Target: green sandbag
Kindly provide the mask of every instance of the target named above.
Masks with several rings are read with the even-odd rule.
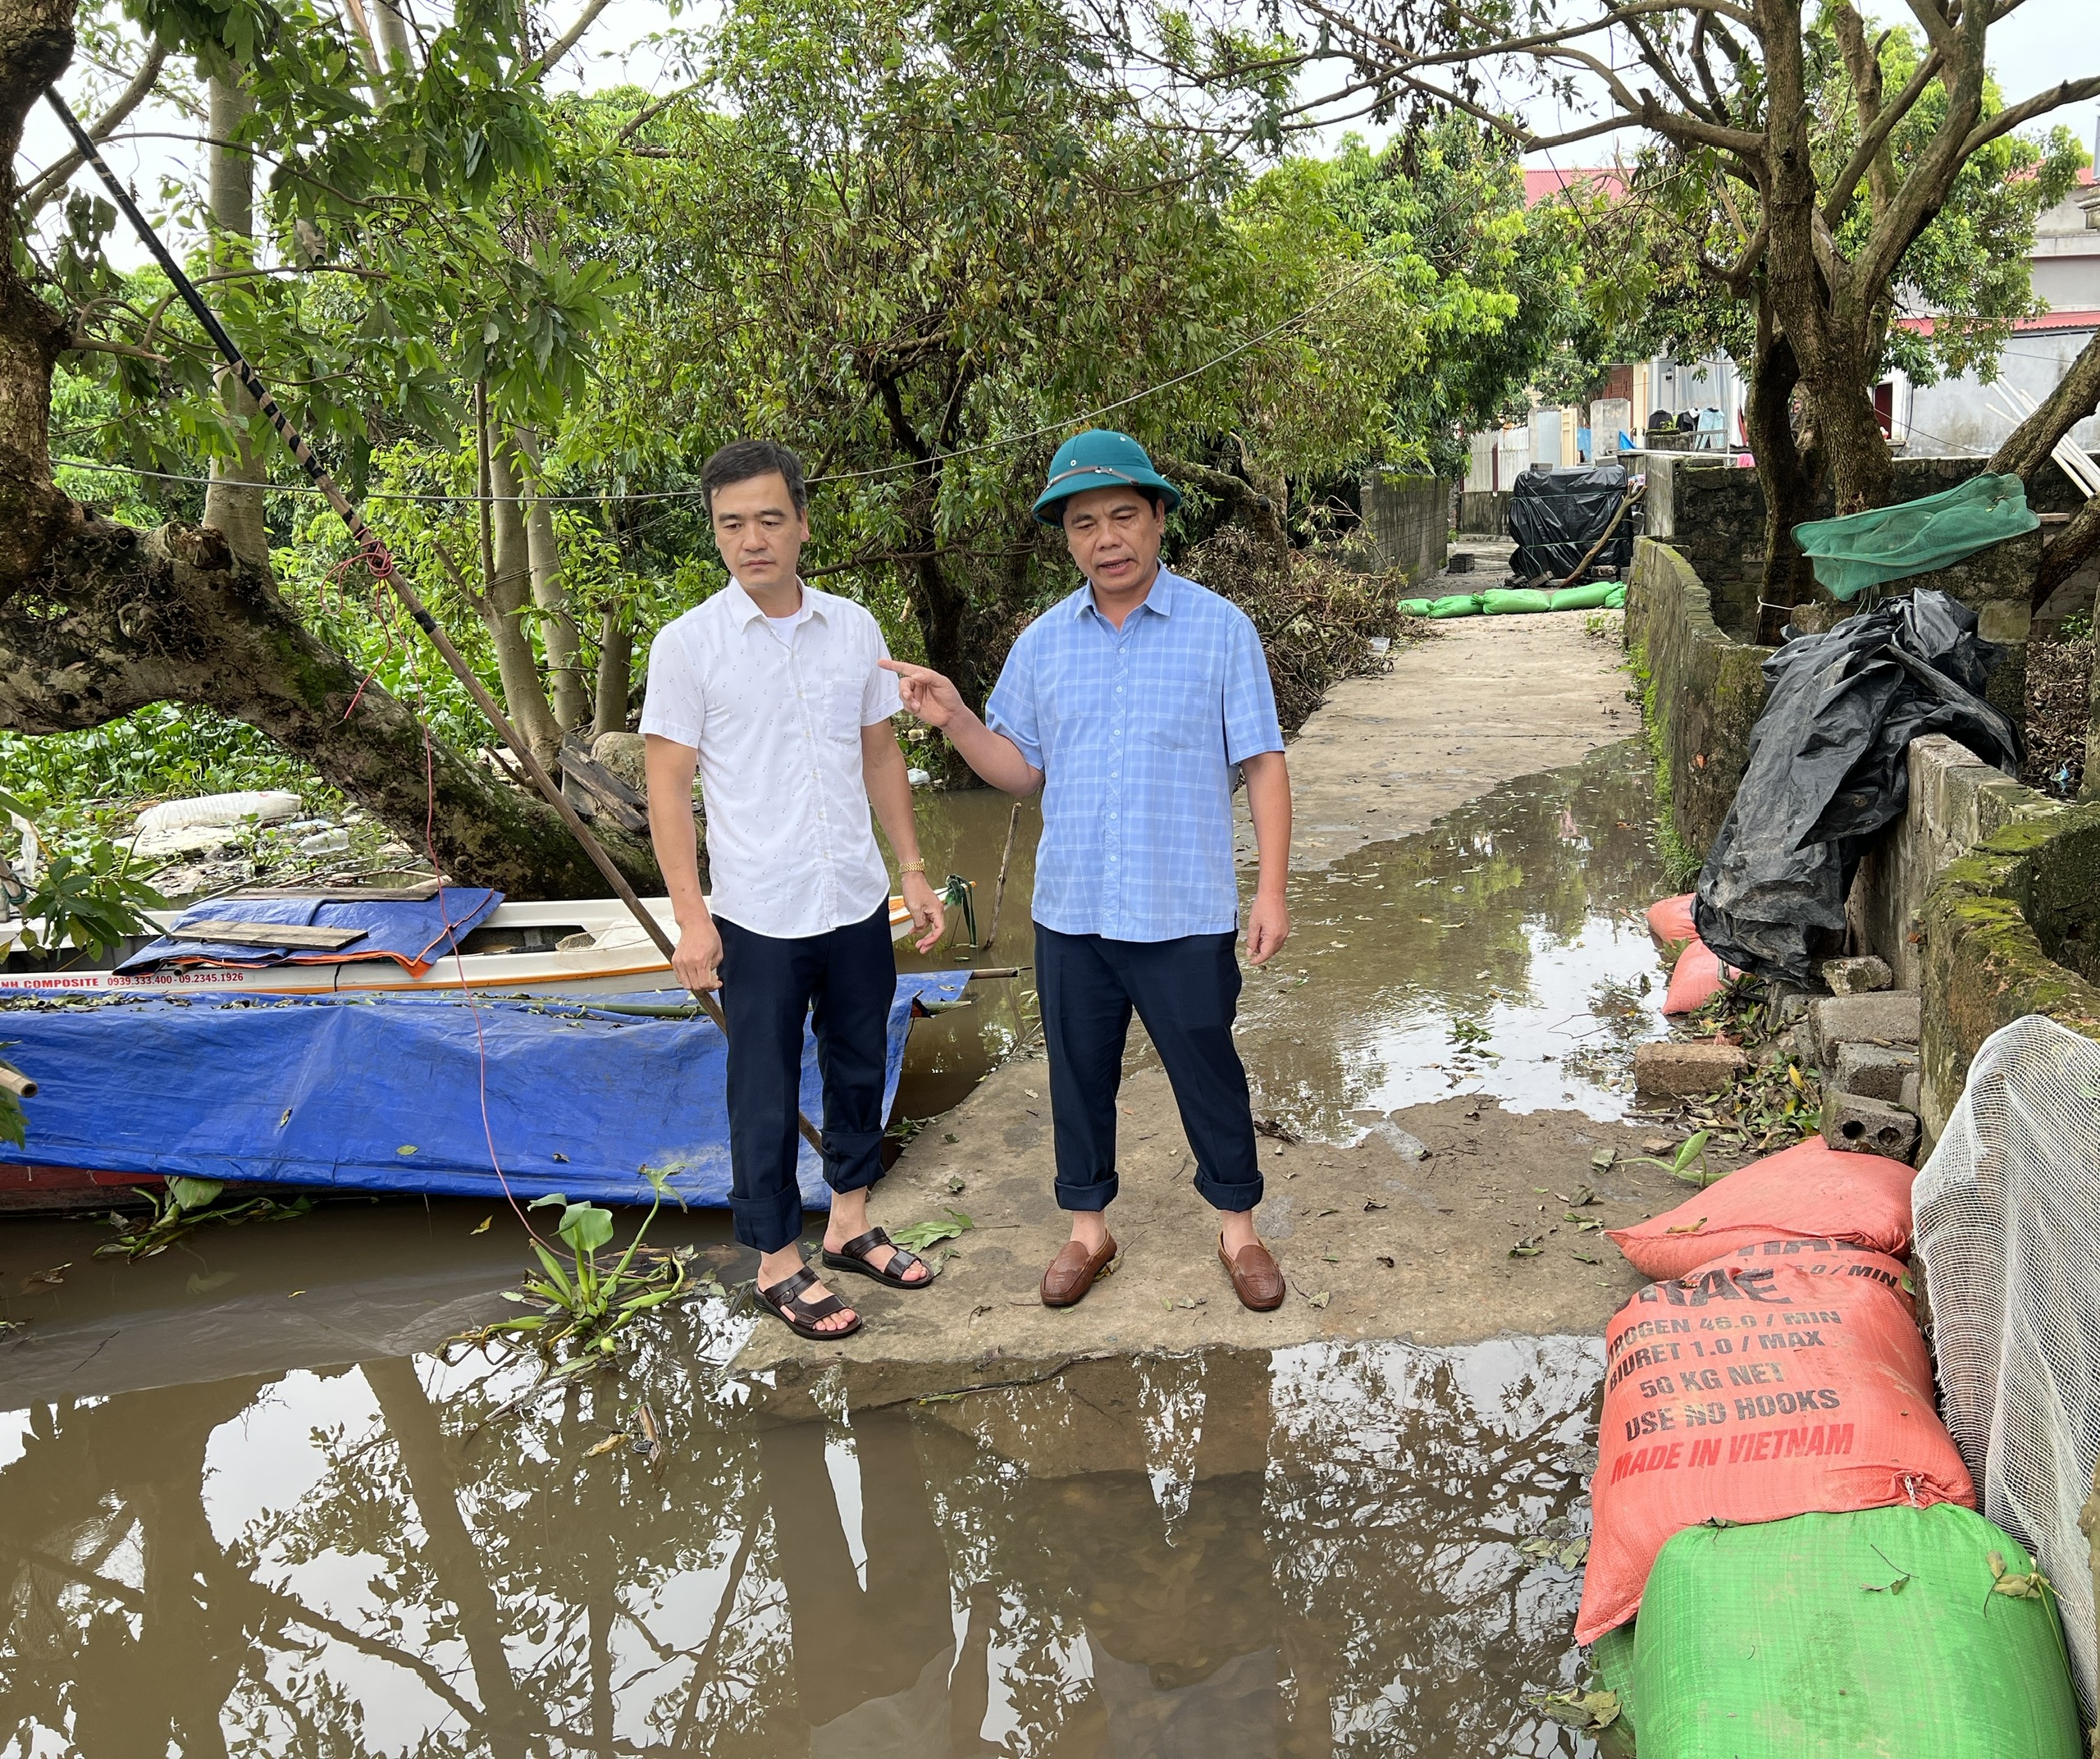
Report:
[[[2010,1583],[2031,1575],[2029,1555],[1997,1526],[1956,1504],[1802,1515],[1769,1524],[1682,1530],[1664,1546],[1648,1578],[1636,1628],[1634,1679],[1641,1759],[2078,1759],[2084,1750],[2054,1597],[2023,1598],[1994,1591],[1993,1552]]]
[[[1402,615],[1423,618],[1431,617],[1435,601],[1427,598],[1412,598],[1399,601],[1398,610]]]
[[[1615,610],[1625,608],[1627,596],[1627,585],[1623,583],[1615,583],[1609,587],[1604,604],[1604,608]]]
[[[1590,1688],[1613,1693],[1618,1701],[1618,1724],[1630,1734],[1634,1733],[1636,1625],[1629,1623],[1606,1633],[1589,1647]]]
[[[1554,592],[1551,596],[1551,608],[1556,611],[1590,610],[1604,608],[1614,583],[1605,581],[1595,581]]]
[[[1432,601],[1426,615],[1431,619],[1443,619],[1479,615],[1482,609],[1482,601],[1478,596],[1458,595],[1440,598]]]
[[[1492,615],[1544,612],[1553,609],[1550,594],[1541,589],[1498,589],[1490,590],[1482,595],[1482,608],[1485,615]]]
[[[2009,474],[1977,476],[1939,494],[1842,517],[1795,526],[1792,535],[1801,550],[1812,558],[1817,580],[1840,601],[1850,601],[1867,587],[1903,579],[1952,565],[1992,545],[2038,529],[2039,521],[2029,506],[2020,477]]]

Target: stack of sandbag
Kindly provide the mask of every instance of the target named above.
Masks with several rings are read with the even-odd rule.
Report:
[[[1480,594],[1410,598],[1399,601],[1399,609],[1405,615],[1436,619],[1476,615],[1504,615],[1548,611],[1623,608],[1626,592],[1625,583],[1599,581],[1561,589],[1494,588]]]
[[[1734,968],[1725,966],[1698,936],[1692,914],[1695,895],[1689,893],[1658,902],[1646,913],[1650,934],[1666,953],[1672,953],[1673,966],[1662,1008],[1666,1016],[1675,1017],[1690,1014],[1719,994],[1724,985],[1741,975]]]
[[[1611,1321],[1591,1550],[1577,1630],[1605,1689],[1617,1691],[1643,1759],[1726,1759],[1780,1752],[1805,1759],[1897,1752],[2073,1759],[2079,1723],[2052,1601],[2022,1547],[1975,1513],[1973,1481],[1937,1414],[1930,1359],[1913,1309],[1909,1167],[1809,1141],[1726,1176],[1669,1212],[1611,1236],[1631,1263],[1654,1278]]]

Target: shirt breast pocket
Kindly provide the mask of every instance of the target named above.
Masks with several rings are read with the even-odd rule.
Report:
[[[1185,679],[1176,683],[1157,686],[1148,692],[1137,731],[1139,741],[1154,748],[1180,753],[1198,753],[1222,749],[1222,713],[1219,692],[1208,679]]]
[[[851,664],[831,664],[822,669],[818,682],[819,733],[845,742],[858,740],[868,678],[866,670]]]

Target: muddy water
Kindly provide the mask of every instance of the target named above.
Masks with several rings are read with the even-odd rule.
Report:
[[[777,1423],[755,1414],[767,1392],[719,1370],[742,1325],[718,1302],[670,1319],[627,1374],[477,1434],[476,1423],[518,1386],[518,1373],[411,1355],[224,1375],[95,1398],[40,1399],[0,1421],[0,1562],[9,1579],[0,1661],[15,1750],[89,1756],[646,1753],[913,1759],[929,1755],[1239,1756],[1586,1752],[1582,1739],[1538,1716],[1530,1697],[1573,1681],[1573,1574],[1518,1547],[1550,1523],[1576,1517],[1600,1358],[1593,1340],[1527,1340],[1440,1352],[1391,1343],[1093,1364],[1046,1382],[945,1400],[853,1410],[842,1386],[816,1389],[828,1421]],[[624,1441],[646,1397],[665,1444],[655,1467]]]
[[[1091,1363],[1034,1384],[869,1409],[838,1383],[814,1389],[824,1422],[784,1422],[769,1406],[810,1392],[738,1381],[726,1368],[754,1320],[716,1298],[662,1315],[620,1373],[483,1429],[532,1369],[430,1354],[443,1338],[498,1316],[525,1256],[516,1220],[491,1204],[336,1204],[297,1222],[205,1231],[139,1266],[94,1259],[106,1231],[82,1221],[0,1222],[0,1565],[8,1574],[0,1660],[11,1752],[269,1755],[661,1753],[913,1759],[922,1757],[1580,1754],[1587,1743],[1537,1714],[1536,1694],[1573,1683],[1576,1574],[1523,1544],[1582,1524],[1600,1372],[1594,1340],[1526,1338],[1441,1351],[1388,1342]],[[1655,1030],[1651,954],[1632,914],[1657,894],[1643,763],[1630,747],[1498,791],[1423,834],[1364,849],[1298,887],[1297,937],[1276,968],[1249,977],[1242,1040],[1265,1112],[1312,1134],[1351,1135],[1380,1111],[1457,1090],[1614,1113],[1631,1040]],[[899,1109],[920,1118],[943,1109],[1034,1025],[1027,972],[971,987],[973,1007],[920,1025]],[[926,803],[929,867],[975,879],[985,934],[1009,804],[981,792]],[[1033,808],[1024,810],[998,939],[978,962],[1028,965]],[[720,1217],[669,1217],[661,1228],[730,1280],[749,1273]],[[664,1441],[653,1465],[629,1441],[646,1400]]]
[[[1269,968],[1248,971],[1239,1038],[1261,1112],[1307,1135],[1345,1141],[1363,1131],[1365,1117],[1459,1093],[1492,1094],[1514,1110],[1567,1106],[1604,1120],[1623,1116],[1631,1099],[1631,1046],[1663,1032],[1659,971],[1640,914],[1668,889],[1653,843],[1650,770],[1637,741],[1601,749],[1583,763],[1504,784],[1418,834],[1372,845],[1293,881],[1294,938]],[[899,1109],[919,1117],[952,1104],[1035,1017],[1027,972],[1016,980],[972,985],[974,1007],[915,1030]],[[930,873],[961,872],[990,896],[1008,821],[1006,798],[984,790],[921,799]],[[1033,957],[1022,872],[1039,821],[1025,809],[998,944],[979,963],[1026,964]],[[952,951],[919,962],[957,963]]]

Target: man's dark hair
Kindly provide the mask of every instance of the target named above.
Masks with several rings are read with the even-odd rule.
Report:
[[[704,464],[701,478],[705,504],[710,514],[715,492],[735,483],[774,473],[781,475],[797,514],[806,512],[807,494],[801,461],[793,450],[771,441],[746,439],[731,442],[715,451]]]

